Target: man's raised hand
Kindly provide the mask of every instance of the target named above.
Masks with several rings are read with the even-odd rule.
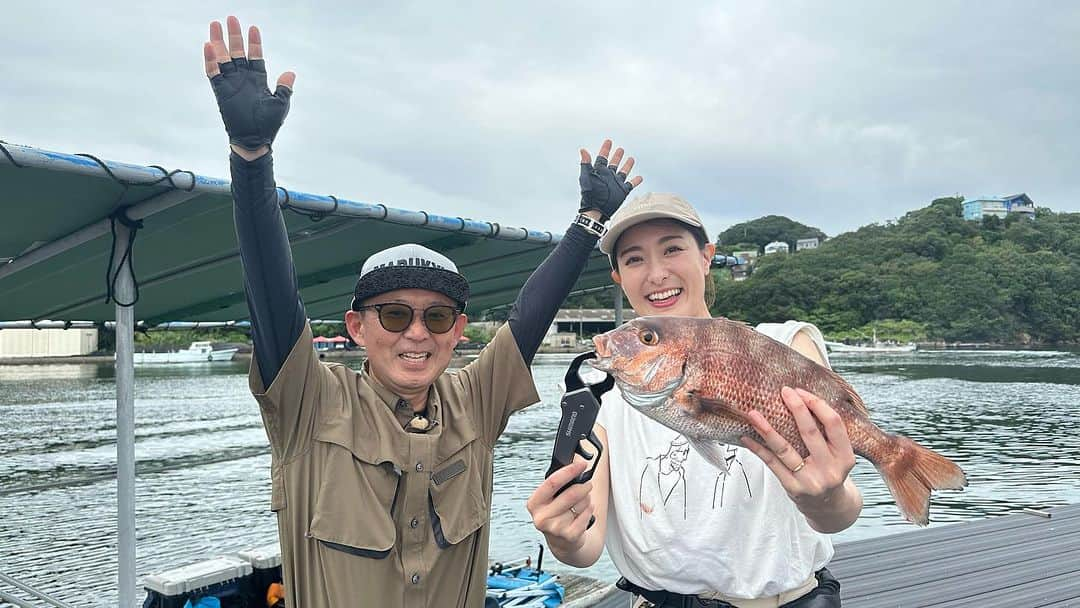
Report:
[[[236,17],[229,16],[227,22],[229,40],[227,48],[220,22],[215,21],[210,24],[210,40],[204,44],[205,71],[214,92],[231,144],[249,152],[260,153],[268,150],[289,111],[290,100],[296,76],[294,72],[284,72],[278,79],[275,93],[271,93],[268,87],[260,32],[254,25],[249,28],[249,46],[246,54],[240,23]]]

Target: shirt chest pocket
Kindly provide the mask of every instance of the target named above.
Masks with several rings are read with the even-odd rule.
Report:
[[[389,555],[396,541],[396,531],[393,516],[396,509],[401,489],[401,471],[391,463],[369,463],[357,458],[349,451],[339,446],[328,445],[326,460],[309,530],[311,536],[315,538],[325,547],[364,557],[382,559]]]
[[[488,522],[489,508],[486,489],[490,483],[490,472],[491,462],[486,449],[479,441],[473,440],[440,464],[432,474],[429,484],[429,513],[436,542],[441,548],[447,548],[464,540]]]

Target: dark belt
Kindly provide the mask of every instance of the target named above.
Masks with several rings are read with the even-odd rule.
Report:
[[[615,583],[618,589],[629,592],[644,598],[656,606],[662,608],[736,608],[731,604],[722,600],[701,598],[695,595],[687,595],[666,591],[654,591],[643,588],[622,577]],[[782,608],[840,608],[840,584],[827,569],[823,568],[814,574],[818,581],[818,586],[803,596],[783,605]]]

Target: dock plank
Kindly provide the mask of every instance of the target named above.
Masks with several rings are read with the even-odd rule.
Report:
[[[617,589],[613,586],[602,598],[591,604],[581,604],[582,608],[587,605],[590,608],[628,608],[632,598],[630,594]],[[577,606],[567,606],[567,608],[577,608]]]
[[[984,591],[959,600],[934,604],[932,608],[973,608],[985,606],[1021,606],[1035,608],[1050,605],[1063,605],[1075,607],[1080,603],[1080,584],[1074,567],[1070,572],[1051,577],[1043,577],[1018,585],[992,591]]]
[[[569,608],[595,608],[602,605],[602,601],[615,590],[612,582],[598,580],[593,578],[571,574],[559,573],[558,578],[559,582],[563,585],[565,593],[565,600],[562,606]]]
[[[1063,522],[1072,519],[1080,519],[1080,505],[1070,505],[1046,510],[1052,514],[1051,519],[1020,513],[969,522],[959,523],[926,530],[910,531],[884,536],[843,543],[845,556],[851,558],[880,553],[915,545],[924,546],[939,542],[951,543],[961,538],[986,534],[1002,530],[1015,530],[1031,527],[1036,527],[1047,521]]]

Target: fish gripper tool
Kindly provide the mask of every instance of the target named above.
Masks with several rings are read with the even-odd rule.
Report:
[[[603,381],[590,385],[585,383],[578,374],[582,363],[597,356],[595,352],[591,351],[577,356],[572,362],[564,378],[566,391],[561,400],[561,417],[553,449],[550,466],[546,473],[545,479],[559,469],[572,463],[576,454],[592,462],[592,466],[557,491],[556,496],[574,484],[587,482],[591,479],[603,450],[602,444],[592,431],[599,411],[602,395],[614,387],[614,378],[607,374]],[[582,447],[582,442],[588,442],[596,451],[590,452]],[[591,516],[588,527],[592,526],[595,521],[595,516]]]

